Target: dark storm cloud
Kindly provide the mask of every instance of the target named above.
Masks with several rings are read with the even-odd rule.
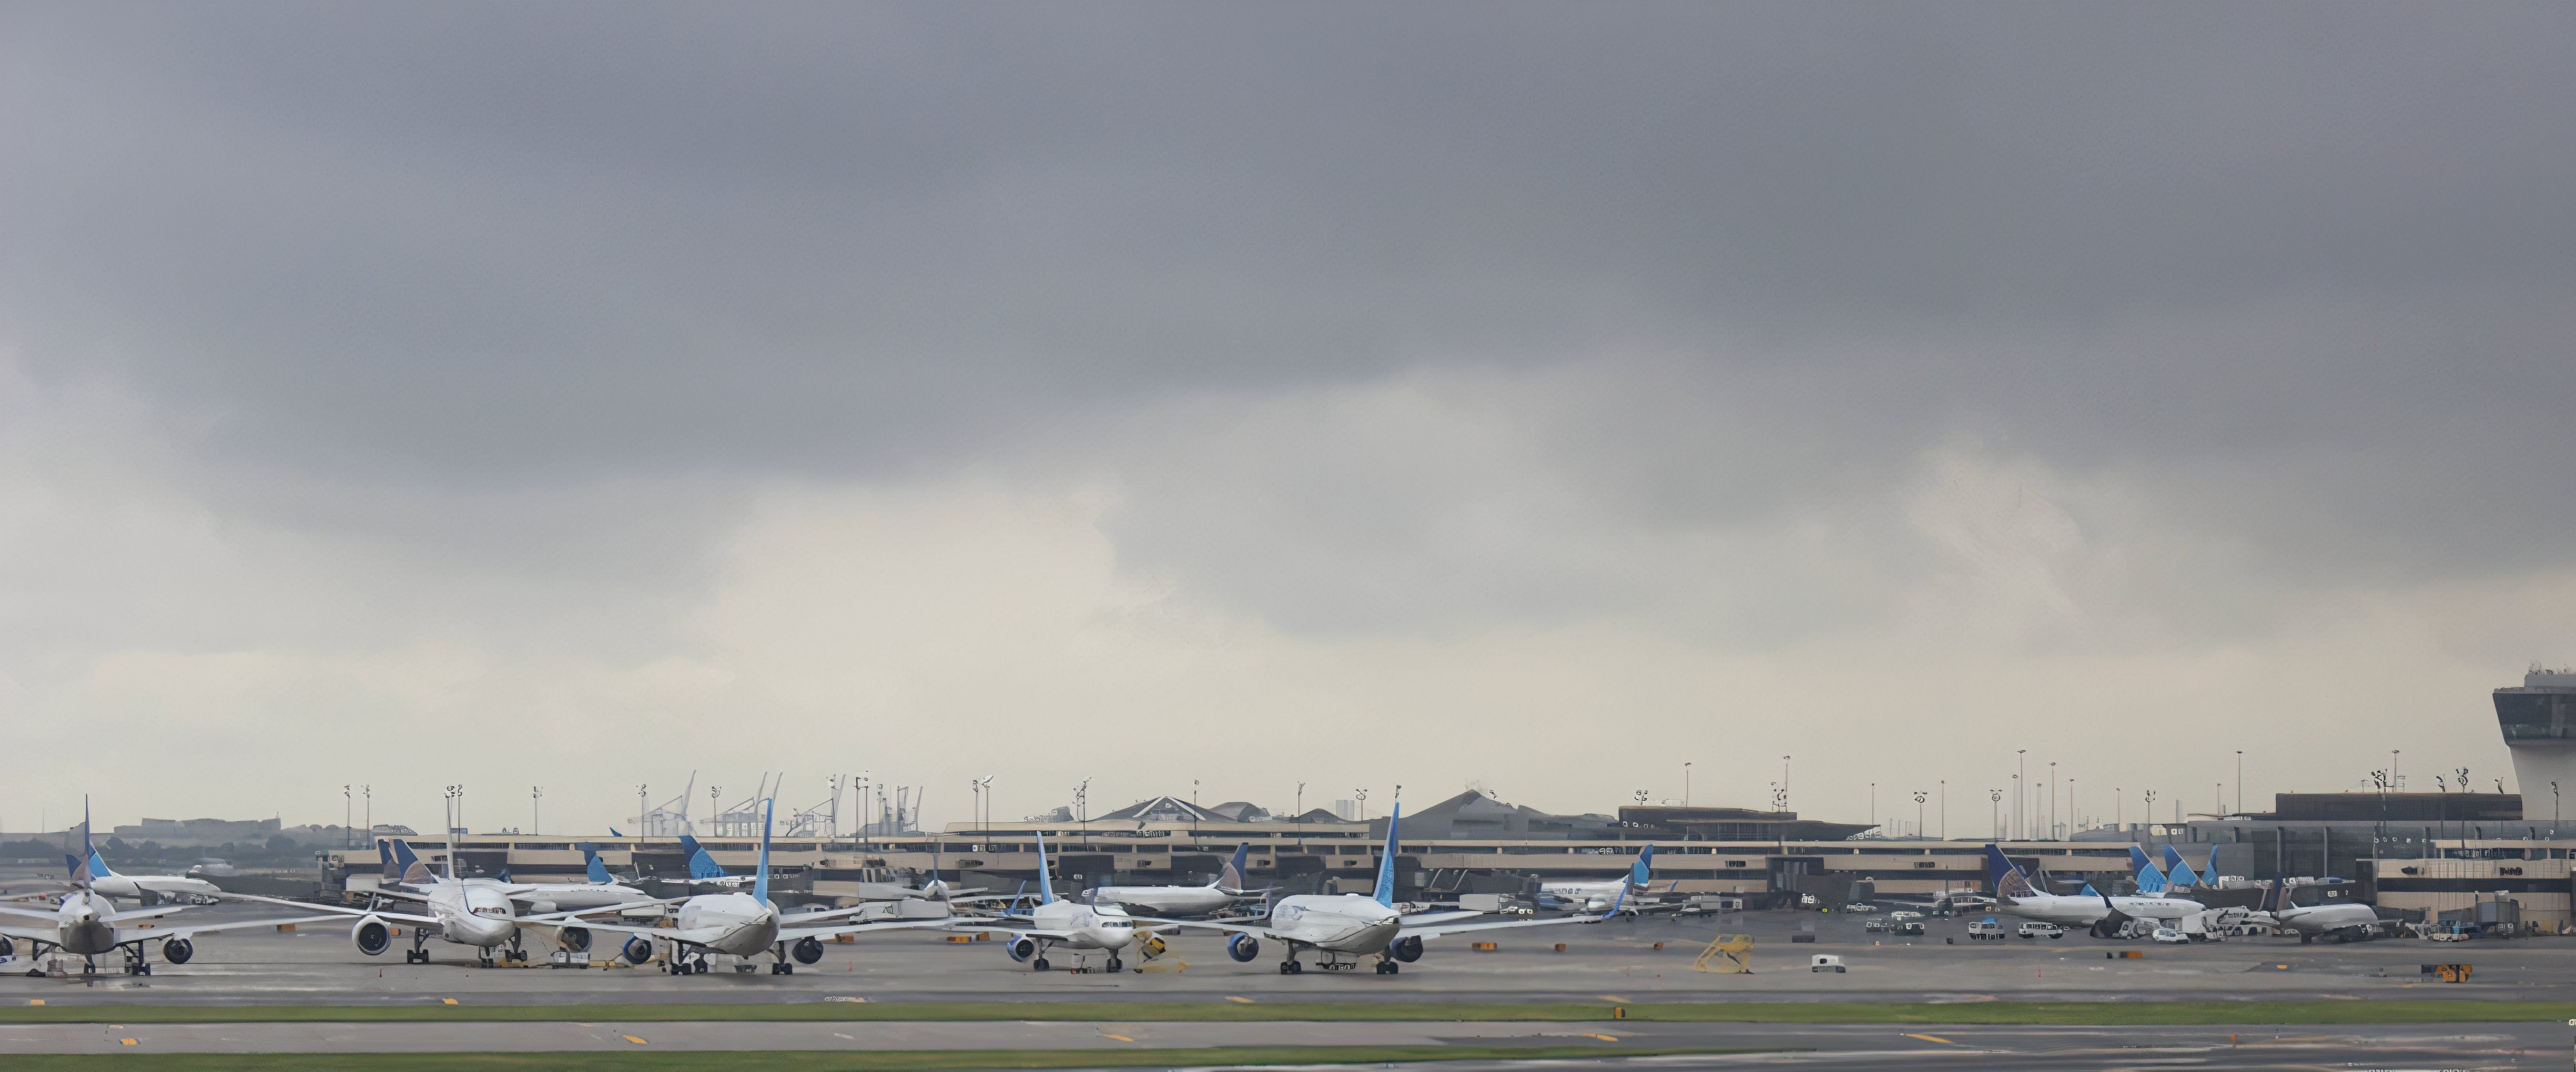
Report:
[[[19,5],[6,17],[2,327],[40,369],[118,367],[146,392],[210,418],[206,447],[265,467],[453,487],[703,470],[865,473],[946,464],[1062,420],[1189,390],[1262,391],[1362,381],[1430,362],[1538,368],[1633,348],[1696,363],[1649,406],[1604,397],[1541,430],[1629,511],[1686,517],[1762,508],[1969,429],[2068,467],[2163,475],[2214,519],[2410,571],[2435,552],[2528,560],[2536,533],[2571,520],[2567,497],[2514,494],[2564,480],[2576,242],[2576,18],[2562,5],[1470,5],[172,6]],[[1701,460],[1716,411],[1774,445],[1759,477]]]

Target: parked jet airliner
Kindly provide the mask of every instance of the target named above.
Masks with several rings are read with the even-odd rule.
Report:
[[[2207,910],[2202,903],[2181,898],[2161,896],[2055,895],[2040,892],[2017,865],[2012,864],[1995,844],[1986,845],[1988,875],[1996,895],[1996,910],[2021,918],[2089,929],[2098,938],[2123,937],[2133,919],[2169,925]]]

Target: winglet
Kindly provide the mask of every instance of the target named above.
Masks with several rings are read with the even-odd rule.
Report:
[[[1618,916],[1624,906],[1624,901],[1629,892],[1623,888],[1614,901],[1614,905],[1597,919],[1601,921],[1608,921]]]
[[[1041,904],[1051,904],[1055,902],[1047,858],[1043,832],[1035,831],[1038,859],[1038,875],[1041,888]]]
[[[1400,822],[1401,804],[1397,802],[1390,813],[1388,833],[1374,892],[1374,899],[1383,906],[1394,907],[1394,876],[1398,847],[1398,827]]]
[[[1233,892],[1248,888],[1248,882],[1245,876],[1248,859],[1249,841],[1239,843],[1231,859],[1221,870],[1215,885],[1220,891]]]
[[[763,800],[763,828],[758,857],[757,869],[754,881],[753,897],[756,903],[765,906],[769,903],[771,816],[775,798]]]

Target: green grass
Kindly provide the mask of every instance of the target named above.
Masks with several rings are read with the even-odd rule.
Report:
[[[7,1062],[12,1072],[88,1072],[113,1068],[122,1072],[321,1072],[350,1069],[366,1072],[558,1072],[738,1072],[743,1068],[780,1069],[792,1072],[882,1072],[917,1069],[1033,1069],[1308,1064],[1370,1064],[1392,1062],[1494,1059],[1590,1058],[1754,1052],[1683,1047],[1634,1047],[1605,1044],[1589,1046],[1337,1046],[1103,1050],[980,1050],[853,1053],[802,1051],[605,1052],[377,1054],[202,1054],[12,1055]]]
[[[1246,1004],[1214,1000],[1161,1002],[952,1002],[741,1004],[230,1006],[58,1005],[0,1007],[0,1023],[476,1022],[500,1021],[641,1023],[683,1021],[838,1022],[894,1021],[1257,1022],[1269,1021],[1600,1022],[1612,1018],[1608,1002],[1458,1003],[1406,1002],[1289,1002]],[[2564,1021],[2576,1017],[2576,1003],[2472,1000],[2331,1000],[2319,1001],[2182,1002],[1766,1003],[1671,1003],[1626,1005],[1629,1020],[1667,1022],[1922,1024],[2138,1025],[2432,1023]]]

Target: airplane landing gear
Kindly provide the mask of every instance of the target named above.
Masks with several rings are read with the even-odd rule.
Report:
[[[146,959],[142,947],[138,945],[123,947],[125,957],[124,974],[131,976],[147,976],[151,974],[151,967]]]
[[[1387,975],[1399,974],[1400,964],[1392,959],[1381,959],[1375,966],[1376,974]]]
[[[425,964],[430,963],[430,956],[425,947],[426,934],[415,926],[412,936],[414,940],[411,949],[405,952],[405,963],[410,964],[414,963]]]
[[[484,968],[491,968],[496,967],[495,951],[489,948],[478,948],[478,966]]]
[[[771,965],[771,975],[788,975],[793,973],[794,965],[784,962],[779,962]]]
[[[1301,974],[1304,969],[1303,965],[1297,960],[1291,959],[1282,962],[1279,967],[1279,973],[1283,975],[1292,975]]]
[[[1118,972],[1122,970],[1123,964],[1121,960],[1113,955],[1106,961],[1105,970],[1112,973]]]
[[[1052,965],[1045,957],[1041,956],[1032,960],[1031,965],[1033,970],[1040,971],[1044,971],[1051,970]]]

